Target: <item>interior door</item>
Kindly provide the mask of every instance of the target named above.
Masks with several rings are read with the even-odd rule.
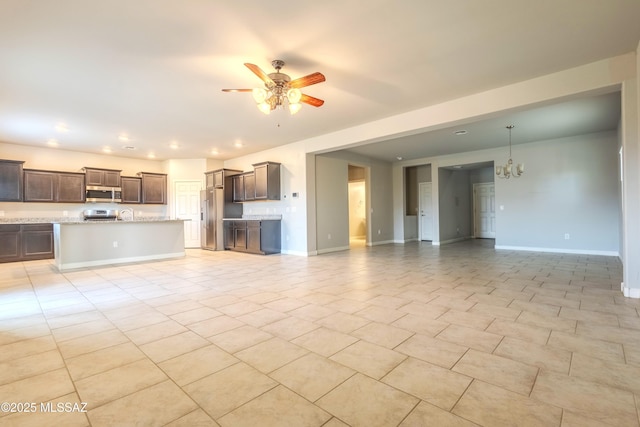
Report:
[[[184,235],[186,248],[197,248],[201,246],[201,238],[200,234],[201,230],[200,215],[200,192],[202,185],[202,181],[176,181],[175,186],[175,210],[176,218],[184,220]]]
[[[495,187],[494,183],[481,183],[473,185],[474,215],[474,236],[477,238],[495,238],[496,234],[495,229]]]
[[[433,241],[433,213],[432,190],[432,182],[421,182],[419,185],[419,209],[420,213],[419,226],[420,240],[425,241]]]

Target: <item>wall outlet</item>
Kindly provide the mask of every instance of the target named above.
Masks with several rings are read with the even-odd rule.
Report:
[[[330,233],[328,235],[328,240],[331,240],[332,237]]]
[[[569,233],[565,233],[564,235],[564,239],[567,240],[571,239],[570,238],[570,234]]]
[[[3,211],[0,211],[0,217],[4,217],[5,215],[5,211],[1,210]]]
[[[116,248],[118,247],[118,243],[117,241],[113,241],[113,247]]]
[[[378,230],[378,235],[382,234],[381,233],[381,231],[379,228]]]
[[[293,198],[298,198],[299,194],[297,192],[293,192],[292,195]]]

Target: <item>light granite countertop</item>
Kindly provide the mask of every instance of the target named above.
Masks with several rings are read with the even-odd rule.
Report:
[[[162,222],[185,221],[185,219],[172,219],[165,217],[141,217],[130,220],[85,220],[75,217],[64,217],[60,218],[0,218],[0,225],[7,224],[5,225],[26,224],[45,224],[49,223],[70,224],[81,224],[104,223],[133,223],[156,222]]]

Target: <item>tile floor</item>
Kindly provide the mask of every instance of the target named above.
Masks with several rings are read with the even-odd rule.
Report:
[[[228,252],[189,251],[185,259],[79,270],[59,274],[48,260],[0,265],[0,402],[13,402],[11,409],[25,411],[25,403],[36,403],[35,412],[1,412],[0,425],[54,425],[77,426],[368,426],[638,426],[638,404],[640,396],[640,301],[620,296],[621,264],[611,257],[495,251],[490,240],[475,240],[436,248],[428,244],[386,245],[305,258],[285,255],[258,256]],[[66,412],[66,408],[80,409],[86,401],[88,412]],[[48,402],[60,412],[44,412]]]

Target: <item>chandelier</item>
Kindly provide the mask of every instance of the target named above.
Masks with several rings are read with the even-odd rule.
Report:
[[[263,88],[254,88],[252,91],[253,97],[259,110],[265,114],[269,114],[273,110],[279,107],[283,109],[286,104],[289,110],[292,115],[297,113],[301,109],[301,105],[300,101],[302,96],[300,89],[296,88],[292,88],[286,89],[286,87],[282,85],[277,84],[267,89]]]
[[[511,149],[511,132],[514,127],[513,125],[505,126],[509,131],[509,158],[507,162],[504,166],[495,166],[496,174],[499,178],[503,178],[508,179],[513,176],[514,177],[520,177],[524,172],[524,163],[518,163],[514,170],[513,165]]]

